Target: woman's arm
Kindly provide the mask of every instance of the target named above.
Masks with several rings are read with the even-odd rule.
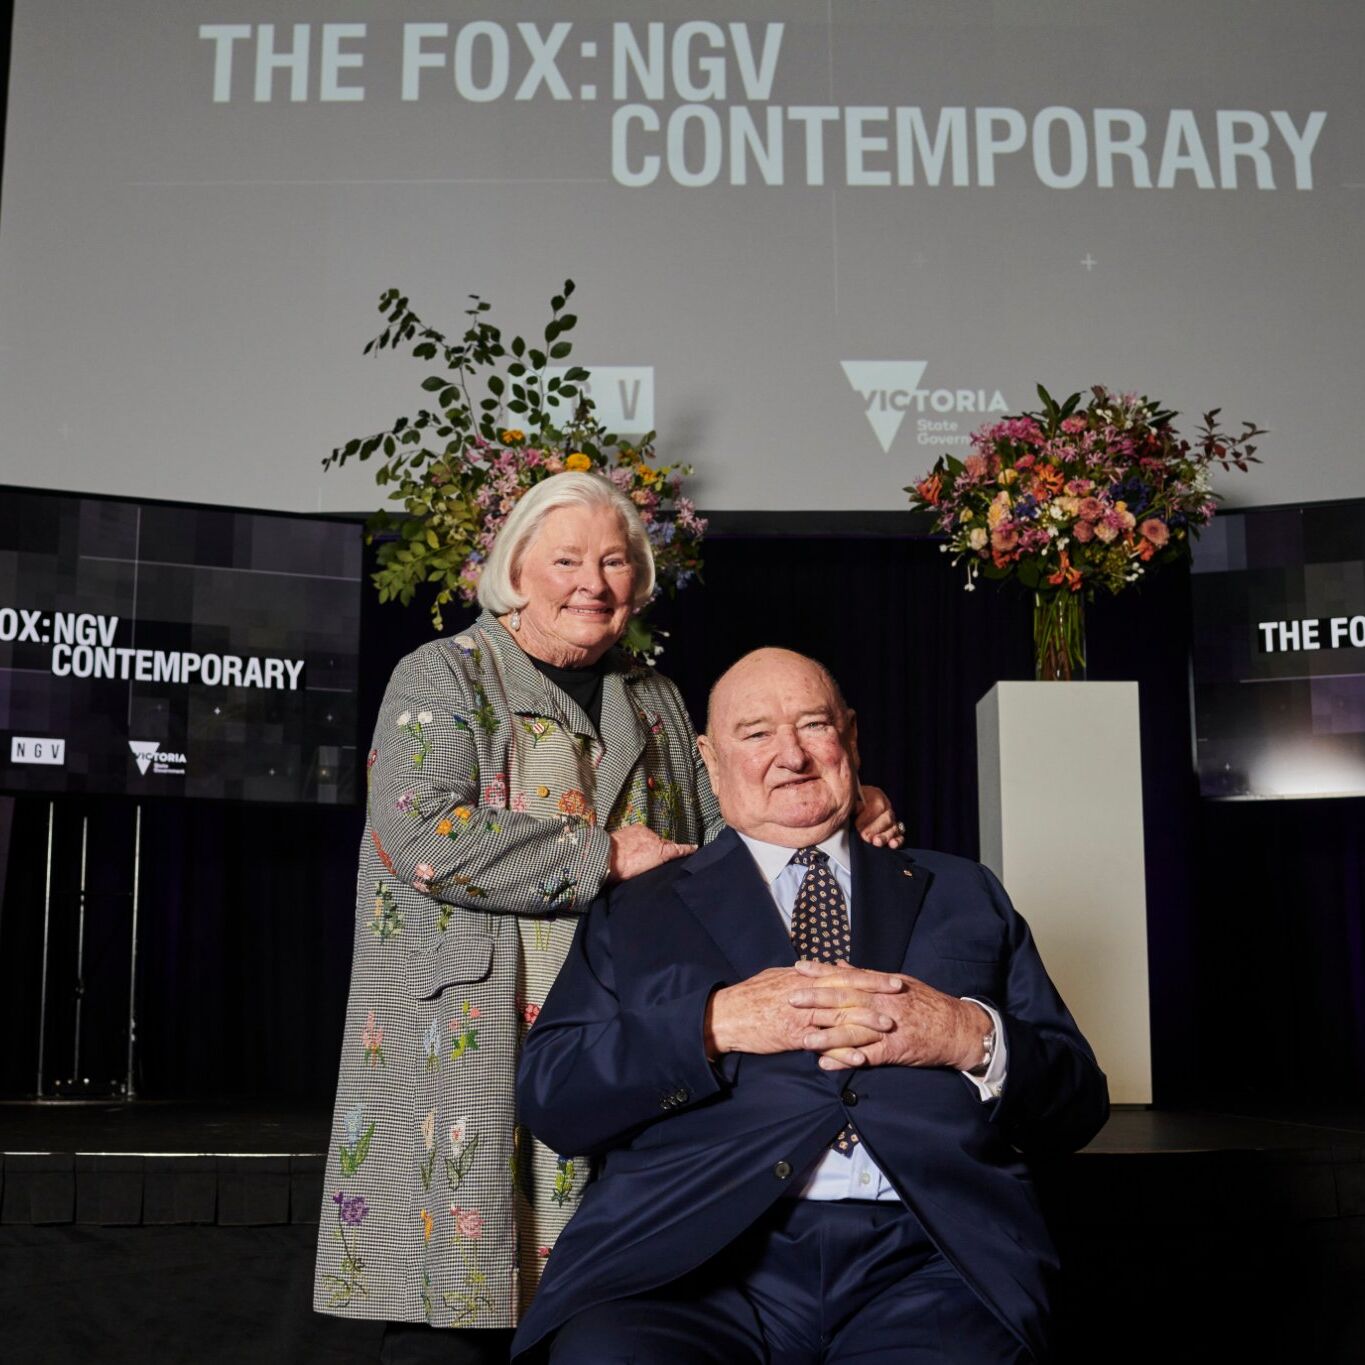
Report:
[[[488,786],[495,774],[482,772],[476,735],[494,724],[492,709],[480,683],[451,651],[424,649],[402,660],[394,671],[382,703],[368,765],[369,833],[381,861],[394,877],[419,892],[466,909],[524,914],[556,913],[586,905],[607,880],[613,842],[607,832],[583,821],[550,821],[506,808],[504,793]]]

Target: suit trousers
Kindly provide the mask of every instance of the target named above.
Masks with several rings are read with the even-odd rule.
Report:
[[[560,1330],[551,1346],[551,1365],[873,1365],[1024,1365],[1034,1359],[943,1258],[912,1214],[899,1202],[783,1200],[729,1247],[692,1273],[659,1289],[594,1306],[575,1315]]]

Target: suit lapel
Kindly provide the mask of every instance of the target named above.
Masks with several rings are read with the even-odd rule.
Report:
[[[735,832],[727,827],[718,838],[685,862],[685,875],[674,881],[674,889],[742,980],[773,966],[789,966],[795,962],[794,950],[780,914],[751,855]]]
[[[849,836],[853,894],[851,949],[853,965],[888,972],[900,971],[908,943],[932,876],[902,851],[872,848],[854,832]]]
[[[594,806],[604,821],[615,808],[617,800],[646,746],[647,737],[634,703],[633,695],[621,672],[613,670],[604,675],[600,731],[603,750],[597,770],[594,787]]]

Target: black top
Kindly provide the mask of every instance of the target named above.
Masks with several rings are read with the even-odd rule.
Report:
[[[600,730],[603,690],[603,677],[608,668],[608,656],[604,655],[596,664],[579,668],[564,668],[553,665],[528,654],[531,661],[538,670],[572,699],[588,717],[595,730]]]

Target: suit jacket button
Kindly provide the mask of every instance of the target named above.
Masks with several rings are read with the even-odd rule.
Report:
[[[841,1098],[842,1102],[847,1106],[851,1107],[856,1105],[858,1101],[858,1094],[850,1088],[846,1088],[842,1091]]]
[[[792,1173],[792,1166],[787,1160],[779,1160],[773,1168],[773,1173],[778,1179],[783,1180],[789,1178]]]
[[[672,1096],[673,1100],[679,1104],[685,1103],[688,1098],[688,1091],[684,1088],[679,1088]]]

